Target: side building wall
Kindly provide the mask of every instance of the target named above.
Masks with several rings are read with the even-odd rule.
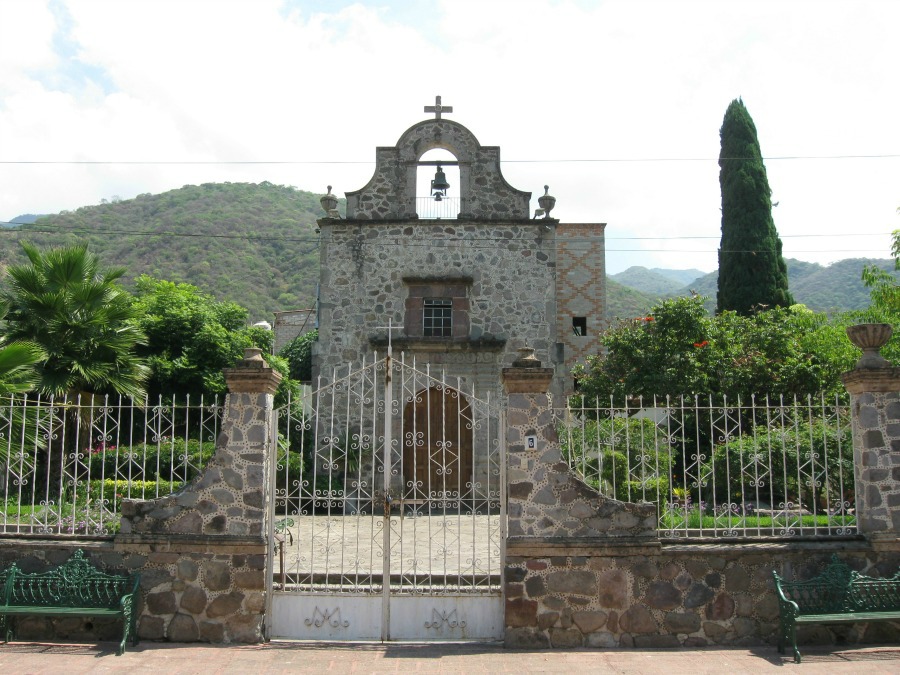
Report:
[[[587,356],[596,353],[598,333],[606,323],[605,223],[560,223],[556,230],[557,254],[557,278],[556,282],[558,339],[562,343],[564,352],[564,369],[567,376],[576,365],[585,363]],[[572,393],[574,386],[572,378],[566,377],[564,393]],[[584,319],[583,329],[580,324],[579,319]]]
[[[274,333],[274,349],[276,354],[295,338],[316,328],[316,322],[315,309],[299,309],[279,312],[275,312]]]

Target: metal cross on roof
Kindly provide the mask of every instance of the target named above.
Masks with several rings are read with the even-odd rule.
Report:
[[[449,113],[453,112],[453,106],[442,106],[441,101],[441,96],[435,96],[435,106],[425,106],[424,111],[427,112],[431,112],[435,113],[435,119],[440,120],[442,113]]]

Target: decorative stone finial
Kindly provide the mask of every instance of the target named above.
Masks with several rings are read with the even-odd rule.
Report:
[[[259,348],[254,347],[250,348],[245,348],[244,353],[244,361],[263,362],[264,364],[264,360],[262,356],[262,350]]]
[[[545,194],[537,199],[540,206],[544,211],[544,218],[550,218],[550,212],[555,206],[556,198],[550,195],[549,194],[549,186],[545,184]]]
[[[324,211],[332,218],[332,212],[336,210],[338,203],[338,198],[331,193],[332,185],[327,185],[328,193],[320,198],[320,203]]]
[[[891,337],[893,330],[891,324],[875,323],[869,323],[850,326],[846,328],[847,335],[852,343],[864,352],[854,368],[859,369],[891,368],[891,364],[880,354],[880,350],[888,341]]]
[[[517,350],[519,353],[519,357],[513,361],[512,366],[515,368],[541,368],[541,361],[536,358],[534,349],[526,346]]]

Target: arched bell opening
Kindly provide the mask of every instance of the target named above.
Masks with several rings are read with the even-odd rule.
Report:
[[[448,150],[441,148],[435,148],[424,153],[419,159],[416,176],[416,214],[421,219],[456,219],[460,211],[461,184],[459,167],[455,156]]]

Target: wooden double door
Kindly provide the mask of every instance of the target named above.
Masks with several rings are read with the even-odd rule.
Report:
[[[403,422],[403,453],[404,501],[414,500],[424,502],[435,500],[445,501],[462,498],[471,492],[475,481],[473,474],[473,426],[470,406],[465,396],[458,390],[444,386],[433,386],[419,392],[405,403]]]

